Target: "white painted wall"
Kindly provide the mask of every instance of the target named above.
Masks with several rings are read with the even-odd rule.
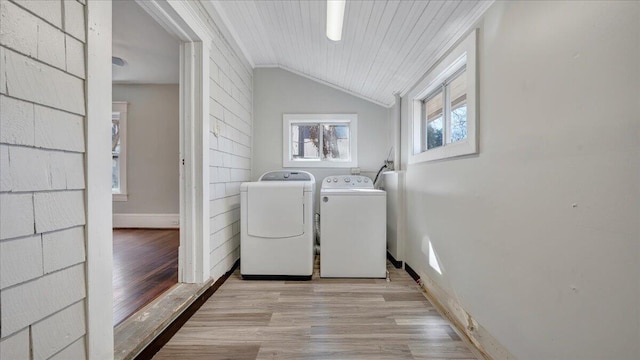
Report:
[[[0,1],[0,180],[0,310],[1,316],[0,359],[85,358],[85,309],[86,295],[85,272],[85,94],[85,1],[16,2]]]
[[[480,152],[478,156],[411,165],[407,169],[407,214],[408,218],[407,263],[445,292],[441,300],[451,308],[459,304],[490,334],[518,359],[637,359],[640,353],[640,123],[638,116],[640,80],[640,2],[515,1],[494,3],[479,24]],[[441,276],[428,266],[428,240],[432,242],[443,272]],[[408,140],[407,98],[403,100],[403,148]],[[483,343],[496,358],[508,357],[488,342]]]
[[[389,160],[394,161],[394,169],[399,170],[401,156],[401,152],[406,150],[402,149],[401,136],[401,114],[400,116],[401,101],[400,94],[396,94],[395,103],[390,107],[388,109],[387,138],[388,136],[389,147],[392,148]]]
[[[128,84],[126,85],[113,85],[113,101],[124,101],[128,102],[127,115],[127,187],[128,198],[127,202],[113,201],[113,214],[179,214],[179,86],[175,84],[159,85]]]
[[[278,68],[255,68],[254,73],[254,87],[255,95],[254,108],[255,114],[254,133],[259,135],[254,138],[254,156],[252,168],[252,179],[256,181],[263,172],[282,169],[282,145],[283,137],[282,126],[283,113],[358,113],[358,165],[366,176],[375,177],[377,171],[384,163],[390,148],[388,132],[388,109],[331,87]],[[319,187],[323,178],[330,175],[349,174],[351,169],[337,168],[299,168],[313,174]]]
[[[135,1],[112,1],[113,14],[112,35],[112,55],[124,59],[127,66],[113,66],[112,82],[118,84],[177,84],[179,80],[180,59],[179,54],[180,42],[173,36],[168,34],[166,30],[156,21]]]
[[[233,44],[231,39],[225,38],[221,23],[215,23],[200,3],[190,3],[209,30],[213,39],[210,48],[209,111],[209,201],[210,227],[209,231],[210,273],[213,280],[217,279],[230,269],[239,257],[240,229],[240,183],[250,180],[252,150],[251,143],[252,129],[253,77],[249,63]]]

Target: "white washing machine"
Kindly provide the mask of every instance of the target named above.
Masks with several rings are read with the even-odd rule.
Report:
[[[263,174],[257,182],[249,182],[241,184],[241,266],[241,274],[244,279],[287,279],[306,280],[311,279],[313,273],[314,253],[314,218],[315,180],[312,174],[302,171],[274,171]]]
[[[386,278],[386,191],[374,189],[372,180],[366,176],[352,175],[327,176],[322,182],[320,199],[320,234],[321,238],[320,259],[320,271],[321,277],[379,278]]]

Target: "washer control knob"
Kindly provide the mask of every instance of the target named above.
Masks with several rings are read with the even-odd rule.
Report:
[[[368,178],[365,178],[364,181],[366,183],[368,183],[369,182]]]
[[[344,178],[344,181],[347,183],[351,181],[350,178]]]
[[[286,179],[290,177],[290,174],[289,173],[285,173],[284,176],[285,180]]]
[[[332,180],[328,178],[326,181],[328,182],[326,183],[330,183],[331,181]]]
[[[333,178],[333,182],[337,182],[339,180],[337,178]]]
[[[361,183],[359,182],[362,182],[362,180],[363,179],[359,178],[358,177],[357,182]]]

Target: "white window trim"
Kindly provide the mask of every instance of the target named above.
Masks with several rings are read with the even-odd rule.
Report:
[[[120,190],[116,191],[112,190],[112,200],[123,202],[128,201],[127,184],[127,111],[128,103],[121,101],[112,101],[112,112],[120,112],[119,126],[120,128],[120,150],[119,165],[120,169],[119,180]]]
[[[346,168],[357,167],[357,114],[283,114],[283,167],[314,168]],[[313,159],[292,159],[291,152],[290,129],[292,124],[297,124],[300,123],[349,123],[350,149],[350,155],[351,159],[348,161]]]
[[[409,114],[409,122],[412,126],[410,140],[408,146],[409,164],[432,161],[478,153],[478,130],[476,56],[477,31],[475,28],[471,33],[444,57],[414,88],[408,95],[410,105]],[[421,146],[423,126],[422,121],[422,101],[447,79],[466,64],[467,98],[467,138],[453,143],[447,143],[443,146],[427,150],[421,152]]]

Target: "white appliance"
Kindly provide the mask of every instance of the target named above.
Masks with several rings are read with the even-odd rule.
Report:
[[[262,175],[257,182],[249,182],[241,184],[241,274],[244,279],[288,279],[307,280],[312,278],[314,258],[314,218],[315,180],[312,174],[302,171],[272,171]]]
[[[387,193],[387,251],[391,258],[391,262],[400,269],[404,260],[404,218],[405,220],[404,207],[405,201],[404,197],[405,171],[388,171],[381,174],[384,186],[384,189]]]
[[[337,175],[325,178],[321,185],[320,222],[321,236],[320,271],[321,277],[382,278],[386,278],[386,191],[374,189],[372,180],[366,176],[352,175]]]

